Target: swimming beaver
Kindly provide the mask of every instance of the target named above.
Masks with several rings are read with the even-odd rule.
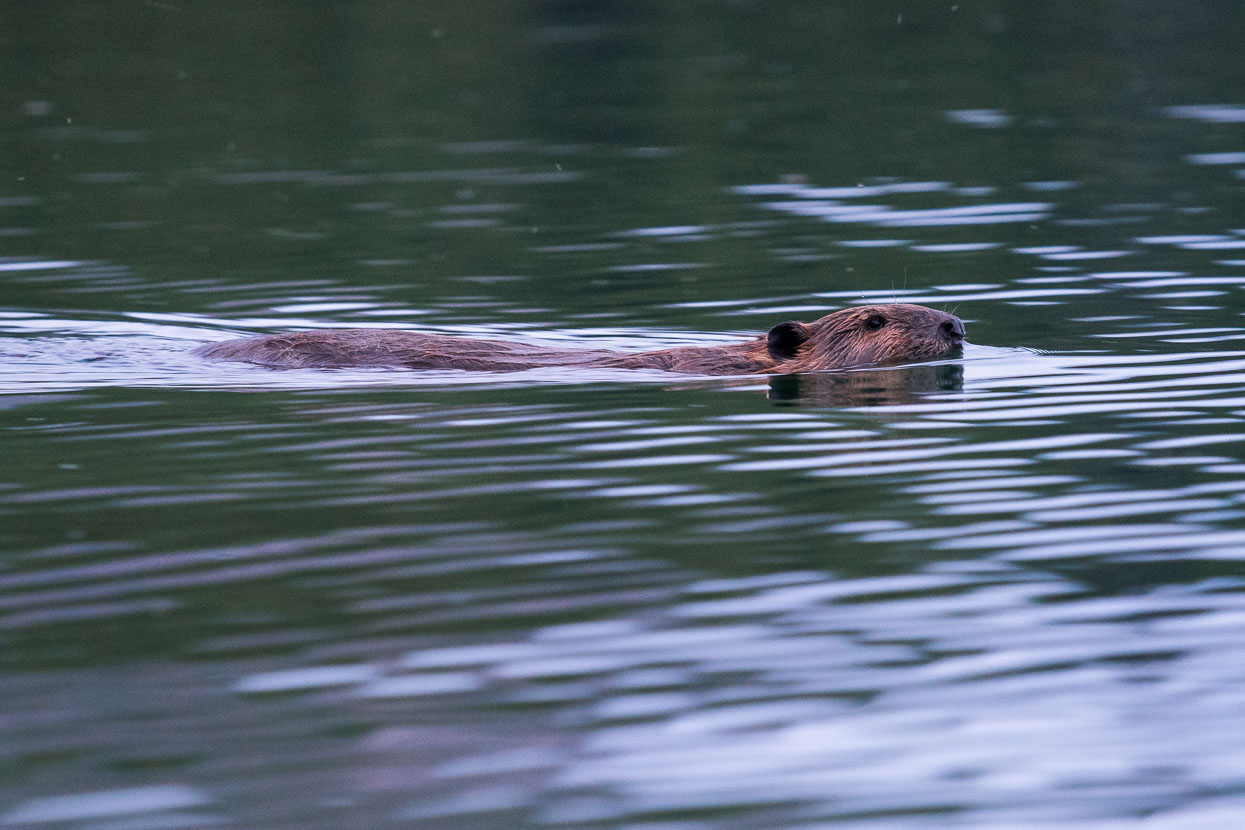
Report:
[[[370,366],[418,369],[451,369],[509,371],[554,366],[581,368],[642,368],[706,375],[787,374],[919,361],[944,357],[954,352],[964,340],[964,325],[956,316],[917,305],[889,304],[842,309],[811,323],[791,321],[775,325],[767,334],[741,343],[707,347],[684,347],[634,353],[594,349],[545,347],[519,343],[418,333],[401,330],[331,329],[254,337],[203,345],[194,351],[206,357],[247,362],[278,368],[333,368]]]

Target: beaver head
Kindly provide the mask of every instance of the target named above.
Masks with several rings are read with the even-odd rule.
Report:
[[[840,310],[811,323],[787,322],[779,324],[768,332],[766,343],[770,356],[778,363],[772,371],[785,373],[822,371],[859,366],[905,363],[941,358],[954,353],[962,344],[965,333],[963,322],[953,315],[922,306],[896,303],[864,306]]]

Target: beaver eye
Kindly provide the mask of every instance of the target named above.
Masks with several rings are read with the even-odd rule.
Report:
[[[885,318],[879,315],[871,315],[865,322],[865,326],[870,330],[875,331],[880,329],[885,326],[886,322]]]

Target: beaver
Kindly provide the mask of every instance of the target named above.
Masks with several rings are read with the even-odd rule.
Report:
[[[962,321],[950,314],[918,305],[896,303],[842,309],[810,323],[789,321],[777,324],[767,333],[741,343],[706,347],[683,347],[633,353],[597,349],[561,348],[396,330],[360,329],[329,329],[253,337],[207,344],[194,350],[207,358],[248,362],[274,368],[385,367],[415,369],[452,369],[502,372],[541,367],[649,369],[700,375],[792,374],[922,361],[952,355],[962,344],[965,332]]]

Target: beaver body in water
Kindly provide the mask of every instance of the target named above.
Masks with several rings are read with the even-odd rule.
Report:
[[[403,330],[329,329],[253,337],[210,344],[195,349],[197,353],[210,358],[248,362],[275,368],[313,368],[375,367],[512,371],[541,367],[648,369],[704,375],[789,374],[922,361],[946,357],[959,348],[965,335],[962,321],[950,314],[912,304],[886,304],[843,309],[810,323],[790,321],[775,325],[767,334],[736,344],[705,347],[685,347],[633,353],[594,349],[545,347],[520,343],[418,333]]]

